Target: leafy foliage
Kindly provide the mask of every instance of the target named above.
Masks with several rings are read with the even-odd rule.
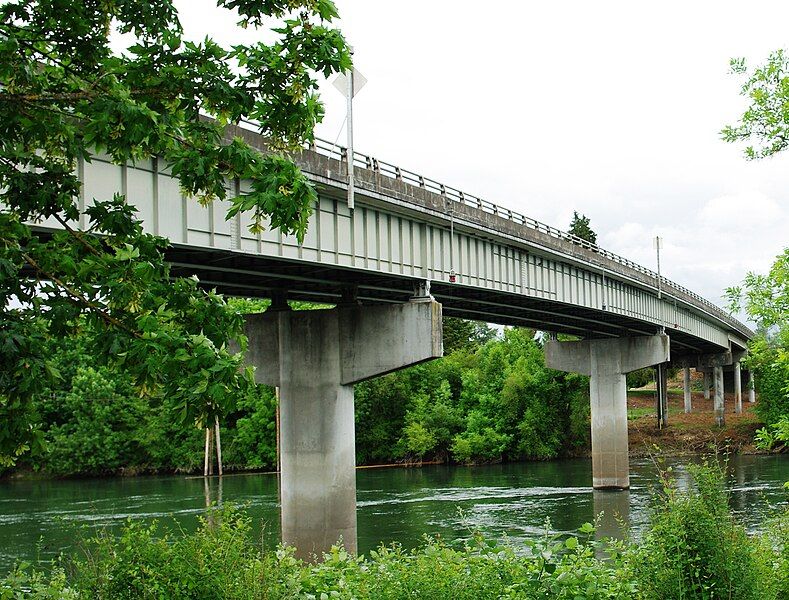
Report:
[[[746,78],[739,93],[751,102],[737,124],[724,127],[720,134],[726,142],[753,142],[745,148],[745,156],[750,159],[764,158],[785,150],[789,141],[789,58],[783,49],[770,54],[765,64],[749,71],[744,58],[731,59],[730,65],[732,73]]]
[[[487,342],[496,337],[496,330],[484,323],[470,320],[453,317],[443,317],[443,342],[445,354],[450,354],[460,349],[464,349],[471,352],[475,351]]]
[[[495,462],[528,458],[551,458],[587,447],[589,438],[587,380],[582,377],[553,371],[545,367],[542,351],[531,330],[512,329],[505,331],[503,338],[491,340],[472,353],[467,349],[460,349],[445,358],[356,386],[357,428],[357,460],[377,462],[403,460],[411,461],[452,459],[461,462]]]
[[[590,242],[596,245],[597,235],[590,227],[590,218],[584,215],[580,215],[575,210],[568,232],[580,238]]]
[[[545,369],[541,347],[530,330],[512,329],[480,346],[473,337],[447,357],[356,385],[355,394],[357,464],[431,461],[477,463],[571,455],[589,447],[589,408],[586,378]],[[59,373],[58,381],[41,387],[28,406],[44,443],[41,453],[23,458],[19,466],[57,475],[87,475],[150,472],[192,472],[202,465],[203,432],[193,422],[182,420],[178,398],[166,395],[139,395],[133,376],[116,363],[97,365],[93,353],[95,333],[83,326],[79,335],[46,341],[44,350],[50,367]],[[229,469],[270,469],[276,466],[276,400],[273,388],[255,384],[235,392],[221,421],[224,464]],[[268,300],[228,299],[230,309],[250,314],[266,309]],[[312,309],[318,305],[290,302],[294,309]]]
[[[758,324],[758,334],[749,344],[748,367],[755,373],[759,400],[755,410],[767,425],[775,424],[785,418],[789,418],[789,247],[775,259],[768,275],[748,273],[742,285],[727,289],[732,311],[744,310]]]
[[[85,216],[79,221],[81,185],[77,164],[102,151],[118,164],[155,158],[177,178],[185,194],[205,204],[226,198],[227,180],[250,179],[250,191],[232,199],[228,218],[242,211],[251,213],[253,231],[268,226],[302,238],[316,193],[287,155],[312,139],[314,124],[322,118],[315,77],[350,68],[350,53],[340,33],[327,25],[338,15],[331,0],[263,1],[219,0],[218,6],[236,11],[243,27],[271,27],[271,43],[238,44],[226,49],[208,38],[199,43],[185,39],[173,2],[54,2],[43,0],[18,0],[0,5],[0,385],[0,464],[10,464],[27,451],[40,449],[42,436],[36,431],[31,399],[59,379],[44,350],[48,338],[73,334],[81,326],[92,334],[87,350],[103,362],[118,365],[131,376],[139,396],[151,400],[166,398],[184,422],[206,423],[233,410],[234,399],[247,396],[253,385],[249,372],[240,371],[242,357],[228,349],[232,339],[243,345],[241,319],[218,295],[202,290],[195,279],[172,279],[164,255],[168,241],[149,234],[121,196],[85,199]],[[243,119],[255,119],[271,150],[262,155],[227,128]],[[117,32],[129,34],[133,41],[121,54],[113,54],[109,40]],[[46,220],[57,224],[61,232],[46,236],[29,224]]]
[[[701,598],[718,599],[728,598],[747,599],[780,598],[789,591],[783,584],[776,584],[775,576],[789,564],[779,559],[769,540],[749,537],[742,526],[734,520],[729,511],[728,498],[723,486],[725,475],[719,466],[699,465],[689,467],[696,486],[688,491],[680,491],[669,478],[654,508],[650,526],[640,545],[631,548],[630,567],[644,599],[667,600],[685,598]]]
[[[428,538],[420,548],[407,551],[398,546],[380,547],[365,556],[353,556],[338,546],[322,556],[322,562],[308,563],[295,558],[292,549],[260,550],[250,537],[250,520],[232,507],[210,510],[195,534],[173,533],[157,523],[145,525],[131,521],[118,539],[102,534],[83,546],[83,554],[54,569],[49,577],[22,565],[0,581],[0,598],[48,599],[63,598],[209,598],[243,600],[255,598],[360,599],[391,600],[421,598],[433,600],[522,599],[688,599],[780,600],[789,594],[789,513],[780,514],[766,535],[749,537],[730,515],[719,470],[710,467],[694,470],[696,487],[684,493],[670,484],[655,504],[653,517],[641,543],[592,541],[595,527],[587,522],[572,536],[545,533],[516,546],[473,534],[467,542],[451,544]]]

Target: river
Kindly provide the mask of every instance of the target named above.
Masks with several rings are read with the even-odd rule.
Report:
[[[591,464],[587,458],[473,467],[428,466],[421,468],[358,469],[357,475],[359,550],[364,553],[382,543],[398,542],[407,547],[416,546],[426,533],[448,540],[467,538],[475,528],[494,538],[508,537],[512,542],[541,533],[548,518],[554,531],[571,532],[601,511],[626,518],[636,537],[648,521],[650,499],[659,484],[657,468],[647,459],[631,459],[631,489],[627,492],[593,492],[591,488]],[[117,532],[128,519],[160,520],[166,524],[175,522],[185,530],[193,530],[206,505],[206,494],[215,502],[220,489],[215,477],[207,490],[203,478],[176,476],[30,481],[9,480],[0,482],[0,575],[18,561],[49,561],[58,554],[73,551],[76,540],[104,527]],[[736,456],[729,461],[729,485],[733,510],[750,531],[758,530],[766,517],[787,498],[782,484],[789,479],[789,456]],[[221,486],[222,500],[243,506],[253,519],[257,534],[272,548],[278,537],[277,477],[268,473],[224,476]],[[667,464],[673,466],[680,485],[687,485],[686,459],[670,459]],[[616,525],[608,518],[601,523],[605,532],[615,533]]]

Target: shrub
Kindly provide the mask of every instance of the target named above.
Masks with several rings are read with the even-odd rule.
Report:
[[[721,467],[706,465],[689,467],[695,486],[688,491],[680,491],[668,480],[659,501],[654,504],[650,525],[640,546],[631,547],[629,561],[632,574],[646,600],[666,600],[692,598],[716,599],[763,600],[778,597],[771,581],[774,574],[761,539],[749,537],[742,526],[735,522],[729,511],[727,494],[724,489],[724,479]]]

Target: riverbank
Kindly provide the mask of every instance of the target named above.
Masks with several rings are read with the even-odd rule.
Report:
[[[725,426],[721,428],[715,424],[712,399],[706,400],[701,392],[693,392],[692,397],[692,413],[684,413],[684,398],[681,390],[670,389],[668,397],[668,428],[662,429],[658,428],[654,391],[648,390],[631,390],[628,394],[628,426],[630,457],[653,455],[658,447],[661,454],[678,456],[705,453],[715,450],[735,454],[763,454],[754,445],[754,437],[757,429],[764,426],[755,411],[755,404],[744,401],[742,414],[734,413],[734,394],[727,394],[725,400]]]

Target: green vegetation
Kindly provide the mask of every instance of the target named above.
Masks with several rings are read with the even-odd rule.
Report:
[[[756,410],[768,427],[761,430],[757,442],[764,448],[770,448],[779,442],[783,445],[789,442],[789,247],[775,258],[769,274],[748,273],[742,285],[727,290],[733,312],[742,309],[757,323],[759,336],[749,344],[750,355],[746,364],[756,373],[757,389],[761,398]],[[789,81],[786,76],[789,65],[789,57],[783,49],[771,53],[765,64],[749,70],[744,58],[731,59],[732,72],[745,78],[740,94],[751,102],[737,124],[725,127],[721,133],[726,142],[748,142],[745,152],[747,159],[760,159],[785,151],[789,145]]]
[[[241,356],[230,351],[232,339],[244,345],[241,319],[218,295],[202,290],[193,278],[173,278],[163,255],[169,241],[144,232],[138,217],[122,196],[83,199],[78,164],[101,152],[119,165],[149,162],[177,178],[184,194],[207,206],[215,200],[229,200],[227,219],[243,211],[249,215],[253,232],[267,226],[303,238],[317,193],[287,155],[311,140],[324,111],[316,95],[318,72],[324,76],[351,68],[351,53],[340,33],[328,25],[338,16],[332,0],[216,0],[244,28],[258,29],[257,42],[225,48],[208,38],[195,42],[185,38],[172,1],[53,2],[46,0],[16,0],[0,5],[0,342],[0,465],[10,465],[43,442],[32,400],[60,382],[60,374],[46,351],[51,340],[81,332],[97,362],[122,366],[139,396],[171,406],[182,422],[203,426],[229,414],[236,400],[254,392],[250,372],[240,369]],[[270,148],[265,155],[227,129],[243,119],[255,119]],[[249,192],[227,199],[226,181],[250,180]],[[28,222],[56,223],[62,232],[47,236],[31,228]],[[112,51],[118,40],[125,45],[121,53]],[[103,389],[102,394],[123,394],[123,390]]]
[[[727,290],[733,310],[744,308],[747,313],[758,325],[757,335],[749,344],[749,354],[746,365],[755,373],[759,402],[756,407],[757,414],[767,426],[758,433],[757,444],[765,449],[786,445],[789,441],[789,247],[777,257],[767,275],[748,273],[742,286]]]
[[[241,513],[229,508],[211,511],[195,534],[172,533],[157,525],[129,524],[119,539],[103,534],[83,546],[81,556],[65,560],[47,575],[21,567],[0,581],[0,598],[30,599],[103,598],[255,599],[259,598],[354,599],[535,599],[615,599],[664,600],[685,599],[778,600],[789,595],[789,513],[782,514],[763,536],[749,536],[730,515],[720,469],[703,465],[692,470],[696,485],[689,491],[679,491],[667,480],[665,489],[656,498],[649,526],[641,542],[594,542],[594,527],[586,523],[575,536],[543,535],[519,545],[490,541],[475,533],[468,541],[450,544],[428,538],[420,548],[408,552],[397,546],[381,547],[365,556],[352,556],[339,547],[324,555],[322,563],[310,564],[296,559],[290,549],[261,550],[250,537],[250,521]]]
[[[786,598],[789,593],[789,513],[784,513],[767,535],[750,537],[730,513],[727,494],[724,489],[724,476],[720,467],[691,465],[689,469],[696,486],[687,492],[678,490],[669,479],[653,509],[650,526],[640,543],[629,550],[627,563],[632,577],[639,582],[640,596],[646,600],[667,600],[689,598],[717,598],[748,599]]]
[[[500,338],[483,324],[447,318],[444,328],[456,349],[447,357],[358,385],[355,392],[356,402],[357,459],[359,464],[435,461],[474,463],[524,459],[543,459],[582,452],[589,444],[588,381],[582,377],[545,369],[542,349],[532,330],[510,329]],[[139,395],[132,376],[113,365],[97,365],[91,353],[90,333],[47,342],[45,350],[51,365],[61,374],[58,385],[44,386],[30,406],[43,438],[42,450],[21,460],[17,466],[56,475],[96,475],[121,473],[198,471],[203,465],[204,429],[182,419],[177,397]],[[276,465],[276,401],[273,387],[254,386],[230,398],[221,421],[224,464],[229,469],[273,469]],[[241,312],[258,312],[265,309],[269,301],[230,299],[229,306]],[[293,303],[295,309],[317,308],[313,305]]]
[[[579,215],[577,211],[574,211],[573,217],[569,228],[567,232],[596,245],[597,235],[590,227],[590,218],[584,215]]]
[[[749,144],[745,149],[745,154],[748,159],[758,159],[768,157],[785,150],[789,145],[789,88],[787,84],[786,74],[789,69],[789,57],[783,49],[770,54],[765,64],[749,70],[744,57],[730,60],[731,72],[745,78],[740,93],[751,102],[737,124],[724,127],[721,133],[724,140],[728,142],[745,142]]]

